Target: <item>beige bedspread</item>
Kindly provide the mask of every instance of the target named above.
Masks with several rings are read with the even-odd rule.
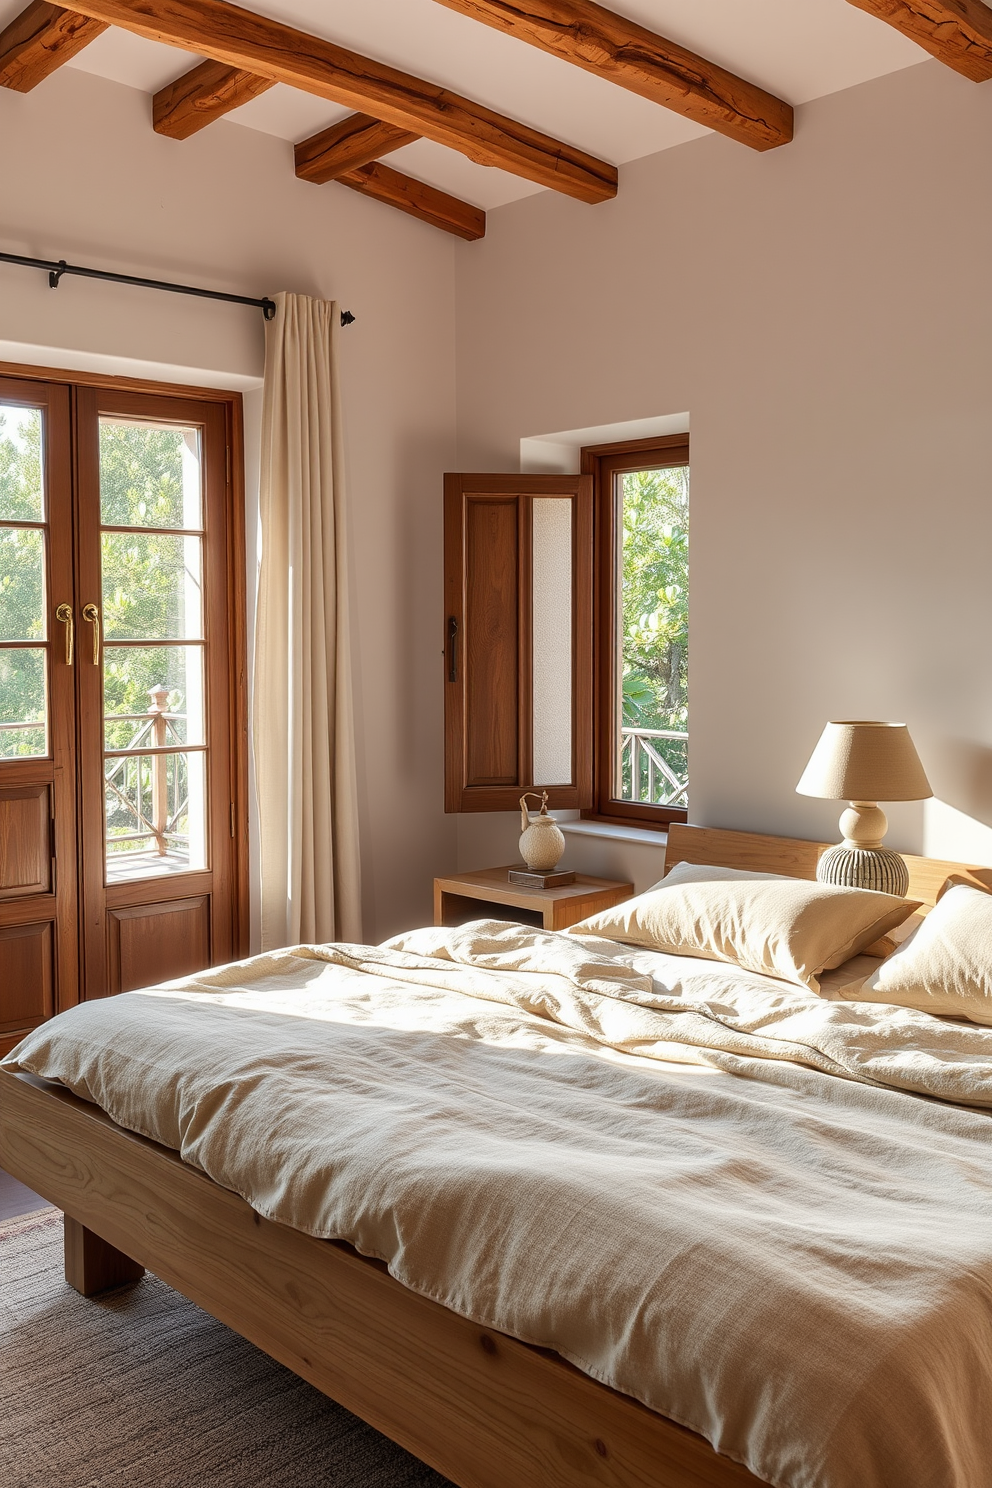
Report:
[[[584,1370],[696,1430],[766,1481],[798,1488],[973,1488],[992,1483],[992,1123],[992,1100],[992,1030],[941,1023],[925,1014],[832,1001],[719,964],[664,957],[489,921],[456,930],[421,930],[377,948],[321,946],[270,954],[161,988],[76,1007],[30,1034],[3,1066],[60,1080],[125,1125],[173,1148],[267,1216],[382,1258],[399,1281],[484,1324],[557,1350]]]

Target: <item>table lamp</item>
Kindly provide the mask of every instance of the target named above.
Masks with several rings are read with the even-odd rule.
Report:
[[[839,819],[844,841],[826,850],[817,866],[817,881],[874,890],[904,896],[910,883],[906,864],[900,855],[881,845],[889,822],[876,802],[922,800],[933,794],[906,725],[897,722],[860,721],[828,721],[796,788],[797,793],[825,799],[847,800],[849,804]]]

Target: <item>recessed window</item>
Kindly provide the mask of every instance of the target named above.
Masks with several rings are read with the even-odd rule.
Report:
[[[523,791],[547,789],[552,809],[577,807],[588,814],[660,828],[687,817],[689,713],[689,445],[686,433],[583,449],[580,475],[449,473],[445,478],[445,798],[448,811],[501,811],[515,808]]]

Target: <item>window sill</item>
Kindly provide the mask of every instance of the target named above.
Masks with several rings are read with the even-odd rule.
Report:
[[[563,833],[586,836],[616,841],[630,842],[653,847],[664,850],[667,843],[667,831],[648,828],[639,828],[631,825],[610,823],[587,820],[558,820],[558,824]]]

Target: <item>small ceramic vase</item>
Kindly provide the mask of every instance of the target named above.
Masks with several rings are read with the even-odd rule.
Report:
[[[520,798],[522,833],[519,840],[519,852],[530,871],[549,873],[555,869],[565,850],[565,838],[558,825],[547,811],[547,791],[542,793],[540,814],[535,818],[530,818],[526,802],[529,796],[536,796],[536,792],[529,792]]]

